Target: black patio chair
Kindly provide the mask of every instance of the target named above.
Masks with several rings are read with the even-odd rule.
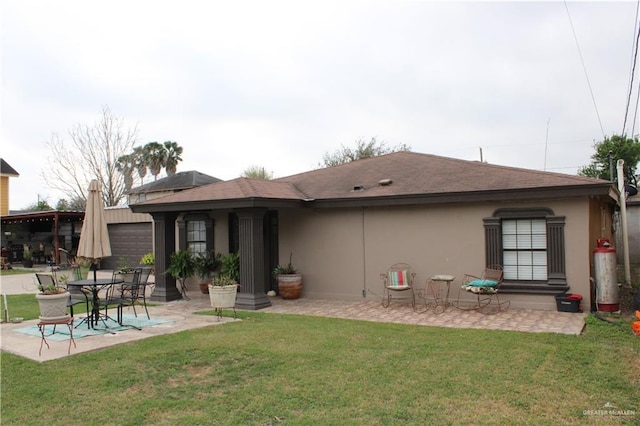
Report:
[[[135,307],[137,303],[141,303],[145,310],[148,319],[150,319],[146,302],[146,287],[149,274],[148,272],[142,281],[143,268],[136,268],[134,271],[134,275],[132,281],[125,280],[121,287],[121,295],[118,306],[118,318],[121,325],[123,308],[130,305],[133,309],[135,317],[137,317],[137,313]]]

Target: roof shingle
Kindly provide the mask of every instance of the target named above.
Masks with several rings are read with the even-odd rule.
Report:
[[[239,178],[229,181],[218,182],[148,201],[140,205],[249,199],[307,200],[339,200],[464,193],[490,191],[508,191],[513,192],[530,189],[538,189],[606,187],[610,182],[591,178],[502,166],[405,151],[356,161],[333,167],[319,169],[273,180]],[[378,184],[385,179],[392,183],[386,185]]]

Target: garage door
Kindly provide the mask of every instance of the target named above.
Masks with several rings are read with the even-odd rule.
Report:
[[[152,242],[152,223],[129,223],[127,224],[112,224],[108,225],[109,236],[111,244],[112,256],[101,261],[101,269],[114,269],[118,268],[121,257],[127,260],[127,266],[138,266],[143,255],[153,251]]]

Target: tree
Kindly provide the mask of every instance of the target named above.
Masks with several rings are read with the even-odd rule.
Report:
[[[179,146],[176,142],[172,141],[165,141],[164,146],[166,150],[165,159],[165,169],[169,177],[175,174],[177,169],[177,164],[183,159],[179,156],[183,153],[183,148]]]
[[[59,199],[56,205],[56,210],[61,211],[84,211],[86,207],[86,200],[78,198],[70,200],[63,199]]]
[[[636,175],[640,161],[640,142],[637,138],[630,138],[625,136],[613,135],[611,137],[607,137],[603,140],[594,144],[595,153],[591,157],[592,160],[590,164],[579,169],[578,174],[582,176],[593,177],[608,180],[613,180],[610,171],[610,166],[609,157],[611,152],[613,163],[613,167],[614,179],[616,175],[617,159],[624,159],[623,174],[627,183],[636,183]]]
[[[175,175],[178,163],[182,160],[181,155],[184,149],[173,141],[165,141],[163,145],[157,142],[150,142],[143,146],[134,147],[131,153],[123,155],[118,159],[119,169],[126,177],[128,182],[134,182],[133,172],[136,171],[142,184],[148,170],[154,177],[155,181],[164,167],[168,176]]]
[[[125,186],[125,192],[127,192],[132,188],[134,181],[133,172],[135,168],[134,158],[132,154],[127,154],[120,156],[117,160],[116,165],[116,169],[123,174]]]
[[[117,168],[117,160],[123,155],[131,151],[137,139],[138,132],[137,125],[132,128],[125,128],[122,119],[114,116],[109,108],[104,105],[100,120],[92,125],[78,124],[69,131],[69,140],[62,140],[55,133],[47,144],[49,151],[48,161],[49,167],[40,174],[49,187],[61,191],[69,199],[74,200],[79,198],[86,201],[89,183],[93,179],[97,179],[100,184],[105,205],[110,206],[118,205],[126,194],[125,177]]]
[[[269,180],[273,179],[273,172],[269,172],[263,167],[253,165],[249,167],[243,172],[241,176],[247,178],[261,179],[265,180]]]
[[[50,211],[55,210],[47,203],[49,202],[45,199],[38,199],[38,201],[37,202],[26,207],[26,211],[34,212],[37,211]]]
[[[151,173],[154,177],[154,180],[157,180],[157,176],[159,175],[166,163],[166,151],[165,147],[161,144],[157,142],[151,142],[146,144],[144,148],[146,152],[147,165]]]
[[[146,176],[148,168],[148,163],[147,152],[143,146],[139,146],[134,148],[133,153],[132,153],[134,165],[139,176],[141,180],[141,184],[144,183],[144,177]]]
[[[403,151],[411,151],[411,147],[404,144],[400,144],[391,148],[386,147],[386,142],[379,142],[373,137],[368,143],[361,138],[357,140],[355,148],[350,148],[342,145],[340,149],[331,154],[325,153],[323,157],[323,161],[319,164],[322,167],[331,167],[351,162],[356,160],[378,156],[394,152]]]

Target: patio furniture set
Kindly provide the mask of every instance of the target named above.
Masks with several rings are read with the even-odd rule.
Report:
[[[426,312],[431,309],[435,314],[440,314],[446,311],[448,307],[454,307],[461,310],[471,310],[486,314],[493,314],[507,310],[510,304],[508,300],[500,300],[499,291],[503,276],[503,272],[501,266],[491,266],[485,269],[479,277],[465,273],[455,301],[451,300],[451,284],[456,280],[455,276],[443,274],[432,275],[425,282],[423,286],[418,286],[415,281],[416,274],[409,263],[397,263],[390,266],[380,277],[383,282],[383,289],[382,306],[387,308],[393,299],[409,299],[413,308],[417,312]],[[423,309],[419,310],[416,304],[416,298],[423,300]],[[473,296],[470,301],[461,296],[468,293]]]
[[[146,291],[148,284],[149,268],[135,268],[130,270],[114,272],[112,278],[77,279],[62,283],[68,293],[68,299],[66,303],[70,313],[62,317],[41,319],[37,325],[40,331],[42,339],[40,349],[40,355],[44,344],[49,345],[45,338],[55,333],[57,325],[65,325],[69,327],[70,340],[68,352],[70,354],[71,342],[75,347],[75,342],[73,338],[73,330],[86,322],[88,329],[96,329],[100,321],[104,326],[105,332],[109,332],[108,319],[116,322],[121,326],[140,329],[133,325],[123,324],[123,311],[126,306],[131,306],[137,318],[136,304],[141,304],[144,308],[147,318],[150,319],[146,301]],[[40,285],[44,287],[52,285],[57,286],[61,284],[56,276],[55,268],[51,274],[35,273],[36,277]],[[74,325],[74,305],[85,304],[87,315]],[[116,317],[115,321],[109,314],[109,308],[116,307]],[[45,331],[46,326],[53,326],[53,330],[48,334]]]

